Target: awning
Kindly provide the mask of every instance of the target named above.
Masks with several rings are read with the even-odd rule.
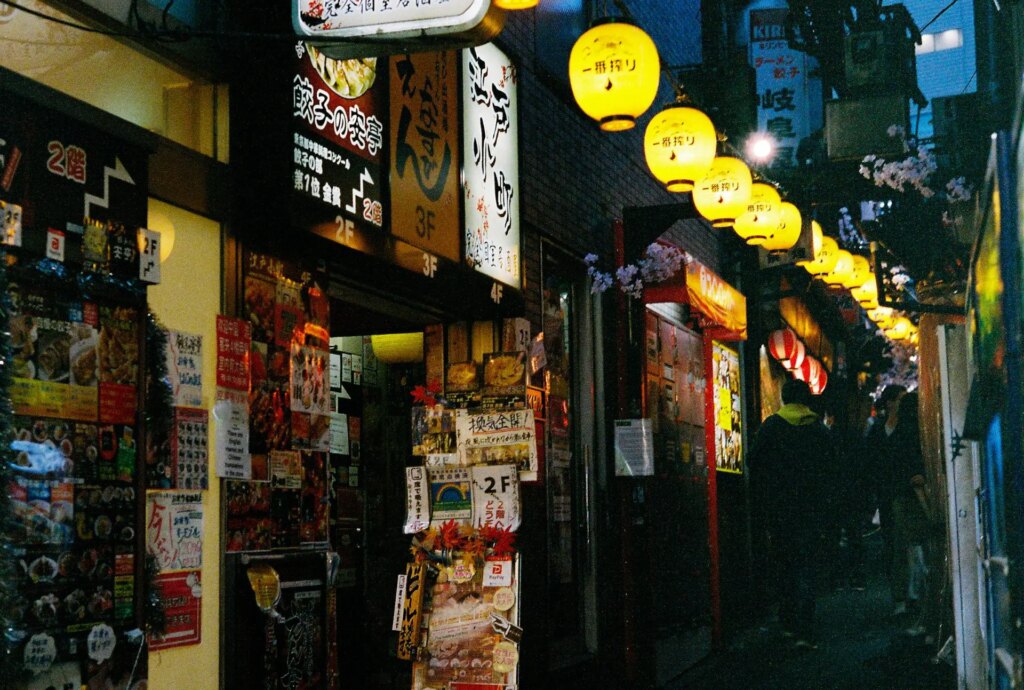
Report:
[[[666,281],[649,285],[644,289],[644,302],[648,304],[670,302],[688,304],[701,329],[716,339],[724,341],[747,340],[747,313],[745,296],[734,288],[707,266],[687,255],[685,269]]]

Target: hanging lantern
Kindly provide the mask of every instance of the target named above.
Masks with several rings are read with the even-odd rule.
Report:
[[[818,370],[818,375],[814,380],[808,383],[813,395],[821,395],[827,386],[828,378],[827,372],[824,366],[820,366]]]
[[[771,185],[761,182],[757,182],[752,185],[750,198],[744,211],[735,219],[734,230],[748,245],[761,245],[778,227],[781,199],[776,189]]]
[[[889,328],[895,323],[896,317],[893,309],[888,307],[878,307],[867,312],[868,317],[883,331]]]
[[[752,178],[748,166],[740,159],[728,156],[719,156],[714,159],[707,174],[696,183],[692,191],[692,201],[699,213],[715,227],[727,227],[732,226],[737,216],[745,210],[751,194]]]
[[[372,335],[371,342],[374,354],[378,360],[388,364],[409,363],[422,362],[424,349],[422,332]]]
[[[660,74],[660,61],[655,44],[648,35],[636,26],[617,18],[607,18],[596,23],[576,41],[569,58],[569,75],[572,92],[579,107],[590,117],[598,121],[603,131],[621,131],[633,128],[637,117],[646,111],[654,101],[658,89]]]
[[[877,286],[874,275],[870,274],[868,279],[861,286],[851,289],[851,294],[858,302],[862,307],[868,310],[872,310],[878,307],[878,295]]]
[[[811,220],[811,232],[812,236],[811,247],[811,254],[810,258],[796,261],[797,265],[809,270],[807,267],[815,261],[821,252],[823,240],[823,233],[821,228],[817,221]]]
[[[911,332],[913,325],[909,318],[902,316],[895,319],[891,326],[883,332],[889,339],[898,341],[903,340],[909,337]]]
[[[503,9],[512,11],[529,9],[534,7],[538,4],[538,0],[493,0],[493,5]]]
[[[800,238],[802,223],[802,217],[798,208],[790,202],[782,202],[779,207],[779,219],[776,230],[759,246],[768,251],[782,253],[793,247]]]
[[[837,241],[831,237],[822,235],[821,246],[814,260],[807,263],[804,267],[812,276],[819,277],[826,275],[835,267],[839,257],[839,247]]]
[[[831,271],[823,276],[820,276],[823,281],[830,286],[835,287],[843,286],[849,278],[853,270],[853,258],[849,251],[840,249],[838,253],[838,258],[835,265]]]
[[[768,341],[768,348],[771,355],[785,367],[790,370],[798,368],[804,360],[806,353],[805,347],[793,331],[787,327],[773,331],[770,335]]]
[[[859,287],[863,285],[871,274],[870,264],[867,258],[861,255],[852,255],[853,269],[847,280],[843,282],[844,287],[851,289]]]
[[[696,180],[703,178],[711,168],[717,146],[717,134],[711,120],[704,112],[688,105],[686,99],[680,99],[666,107],[653,117],[646,128],[644,146],[645,159],[652,174],[672,192],[686,192],[692,190]]]
[[[809,384],[819,376],[822,367],[816,359],[808,355],[798,369],[793,370],[793,374],[796,379],[801,380]]]

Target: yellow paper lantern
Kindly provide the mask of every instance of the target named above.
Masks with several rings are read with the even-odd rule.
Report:
[[[421,362],[423,358],[424,344],[423,346],[423,332],[371,335],[371,342],[374,354],[378,360],[388,364],[409,363]]]
[[[636,119],[650,107],[657,93],[660,76],[660,61],[655,44],[648,35],[636,26],[616,18],[607,18],[594,25],[577,40],[570,53],[569,64],[570,85],[577,104],[587,115],[600,123],[601,130],[610,131],[623,131],[634,127]]]
[[[752,180],[750,171],[745,162],[738,158],[727,156],[719,156],[714,159],[707,174],[696,183],[692,192],[692,201],[699,213],[715,227],[728,227],[732,225],[739,214],[745,211],[751,194]]]
[[[819,277],[828,274],[835,266],[838,260],[840,250],[837,242],[833,237],[823,235],[821,239],[821,244],[818,252],[814,260],[804,265],[804,268],[813,276]]]
[[[528,9],[534,7],[538,4],[538,0],[493,0],[493,4],[498,7],[503,9],[512,11]]]
[[[790,202],[781,202],[779,209],[779,219],[776,230],[761,244],[762,248],[768,251],[782,253],[793,247],[799,239],[802,226],[802,217],[798,208]]]
[[[851,289],[851,294],[858,302],[862,307],[868,310],[872,310],[878,307],[878,294],[877,287],[874,276],[872,274],[862,285]]]
[[[897,318],[889,328],[884,331],[885,335],[892,340],[903,340],[909,337],[913,326],[912,322],[906,317],[902,316]]]
[[[847,280],[843,282],[844,287],[851,289],[860,287],[866,282],[871,273],[870,263],[866,257],[859,255],[852,255],[853,265],[853,269]]]
[[[738,216],[734,224],[734,230],[747,244],[754,245],[762,244],[778,227],[781,199],[777,191],[772,185],[760,182],[752,184],[751,196],[743,213]]]
[[[888,307],[877,307],[867,312],[868,317],[883,331],[891,327],[895,321],[896,317],[893,309]]]
[[[652,174],[672,192],[687,192],[693,189],[695,181],[705,176],[709,170],[715,157],[717,145],[717,135],[711,119],[700,110],[678,101],[665,107],[651,119],[645,131],[644,148],[645,159]]]
[[[816,260],[822,250],[823,232],[817,221],[811,220],[811,232],[812,236],[811,247],[811,253],[810,258],[796,261],[797,265],[806,268]]]
[[[850,252],[840,249],[838,253],[838,258],[835,265],[831,271],[820,277],[827,285],[835,287],[844,286],[848,280],[854,269],[853,257]]]

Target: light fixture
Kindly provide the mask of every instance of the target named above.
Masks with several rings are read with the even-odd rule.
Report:
[[[782,202],[778,192],[773,185],[761,182],[752,183],[751,196],[743,213],[738,216],[734,224],[734,230],[747,244],[758,245],[764,242],[777,228],[779,220],[779,208]]]
[[[880,307],[867,311],[868,318],[874,322],[876,326],[884,331],[892,326],[896,319],[896,317],[893,309],[889,307]]]
[[[863,285],[871,274],[870,264],[867,258],[861,255],[852,255],[853,268],[848,278],[844,281],[843,285],[851,290],[859,287]]]
[[[798,208],[790,202],[782,202],[779,207],[779,217],[776,230],[772,233],[768,237],[760,246],[767,251],[778,253],[785,252],[794,246],[800,237],[802,225],[802,217]]]
[[[586,115],[599,122],[601,129],[607,131],[621,131],[633,128],[637,118],[651,106],[657,93],[660,76],[660,62],[656,46],[650,37],[638,27],[619,18],[605,18],[597,22],[575,42],[569,57],[569,79],[574,98]]]
[[[715,227],[728,227],[733,225],[737,216],[745,210],[751,194],[752,180],[749,168],[741,159],[729,156],[717,156],[706,175],[695,184],[692,193],[692,201],[698,212]]]
[[[371,342],[374,354],[378,360],[388,364],[411,363],[423,361],[423,332],[413,332],[411,333],[381,334],[371,336]]]
[[[870,275],[870,277],[860,286],[851,289],[851,294],[858,302],[861,306],[867,310],[872,310],[878,307],[878,293],[874,275]]]
[[[503,9],[512,11],[529,9],[534,7],[538,4],[538,0],[493,0],[493,5]]]
[[[691,106],[685,96],[680,96],[677,100],[664,108],[651,119],[645,131],[644,146],[645,159],[652,174],[672,192],[687,192],[693,189],[695,181],[705,176],[709,170],[715,157],[717,145],[717,135],[711,119],[702,111]]]
[[[840,249],[838,253],[838,258],[832,270],[826,274],[819,277],[828,285],[834,287],[844,286],[846,282],[849,278],[854,268],[853,261],[853,257],[848,251]]]
[[[896,318],[889,328],[884,330],[885,336],[892,340],[903,340],[909,337],[913,326],[911,320],[904,316]]]
[[[821,245],[815,259],[803,266],[812,276],[819,277],[826,275],[834,268],[838,260],[840,250],[837,241],[832,237],[823,235],[821,241]]]
[[[789,370],[793,370],[799,367],[805,359],[806,353],[806,348],[793,331],[787,327],[773,331],[770,335],[768,341],[768,348],[773,357]]]
[[[823,233],[821,228],[817,221],[811,219],[811,234],[812,234],[810,258],[796,261],[796,264],[807,269],[808,265],[812,264],[817,258],[821,252],[823,239]]]
[[[775,140],[769,135],[765,133],[756,133],[747,139],[745,148],[748,156],[757,164],[763,164],[767,163],[773,158],[776,148]]]

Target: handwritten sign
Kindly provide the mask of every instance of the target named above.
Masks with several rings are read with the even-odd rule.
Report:
[[[217,386],[247,392],[249,388],[249,359],[251,335],[251,324],[244,320],[217,315],[216,325],[217,335]]]
[[[521,514],[518,471],[516,465],[497,465],[471,467],[473,487],[473,526],[478,528],[489,527],[514,531],[518,529],[521,521]]]
[[[202,336],[169,330],[167,346],[167,365],[168,379],[172,389],[174,406],[187,407],[200,407],[202,403]]]
[[[100,624],[93,627],[90,631],[87,638],[87,645],[88,657],[97,662],[102,662],[110,658],[116,645],[116,636],[113,628],[106,624]]]
[[[518,468],[521,480],[531,481],[536,479],[538,466],[536,447],[536,429],[532,410],[514,410],[510,411],[463,415],[456,418],[457,444],[460,461],[464,466],[513,464]]]
[[[148,550],[155,558],[159,571],[195,570],[202,567],[203,510],[201,493],[190,492],[159,491],[147,493],[146,529]]]
[[[56,657],[56,646],[54,638],[45,633],[40,633],[32,636],[26,644],[24,652],[24,668],[34,674],[42,673],[51,667]]]
[[[413,534],[428,528],[430,521],[430,491],[427,473],[425,467],[406,467],[406,490],[407,494],[406,519],[404,527],[404,533]]]
[[[216,472],[219,477],[231,479],[248,479],[252,477],[252,464],[249,449],[249,420],[248,409],[246,405],[227,400],[218,400],[215,404],[213,414],[216,426]]]

